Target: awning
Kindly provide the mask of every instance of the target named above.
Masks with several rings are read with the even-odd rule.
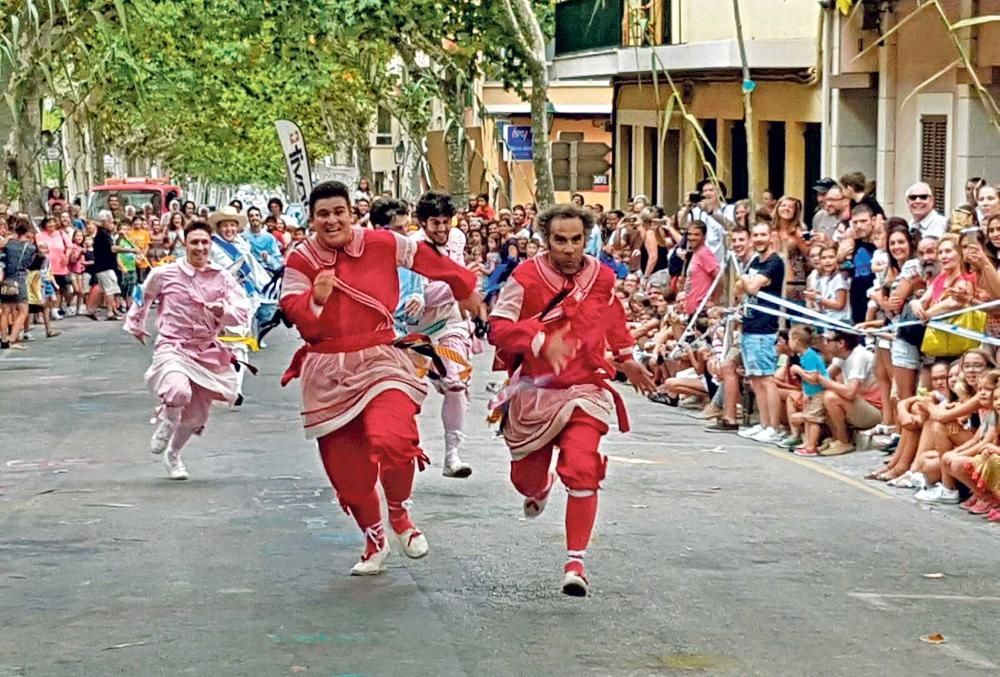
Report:
[[[612,104],[552,104],[551,107],[555,115],[573,115],[610,116],[612,112]],[[489,104],[485,105],[485,114],[489,116],[504,116],[521,115],[526,116],[530,115],[530,104],[526,102],[517,102],[519,103]]]

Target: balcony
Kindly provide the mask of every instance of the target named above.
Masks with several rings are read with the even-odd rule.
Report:
[[[670,44],[671,0],[565,0],[556,4],[556,14],[555,57],[626,47],[643,47]]]

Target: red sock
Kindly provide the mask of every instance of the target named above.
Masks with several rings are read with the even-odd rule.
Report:
[[[414,462],[410,461],[402,465],[390,466],[383,464],[380,470],[381,482],[386,496],[390,523],[395,533],[402,533],[414,527],[407,508],[412,492],[415,471]]]
[[[573,570],[582,575],[584,569],[583,562],[593,529],[596,517],[598,501],[596,491],[586,495],[575,495],[583,492],[572,491],[568,497],[565,517],[566,537],[568,561],[564,567],[565,571]]]

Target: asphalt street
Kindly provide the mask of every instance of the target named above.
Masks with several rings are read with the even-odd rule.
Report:
[[[63,337],[35,341],[25,353],[0,353],[0,675],[307,675],[355,677],[430,675],[971,675],[1000,673],[996,639],[1000,601],[1000,527],[970,518],[956,508],[926,509],[901,494],[859,479],[882,455],[872,452],[835,459],[802,459],[728,435],[710,435],[682,410],[655,405],[628,393],[634,433],[609,435],[603,449],[612,457],[588,564],[593,596],[582,600],[560,595],[564,493],[556,492],[544,516],[528,524],[507,475],[507,451],[484,423],[488,359],[478,358],[466,458],[475,468],[469,480],[445,479],[440,473],[443,446],[437,394],[428,399],[421,422],[425,449],[435,464],[418,477],[412,514],[431,542],[428,558],[413,562],[394,552],[387,574],[366,580],[347,576],[361,549],[361,537],[333,499],[313,446],[299,429],[297,383],[282,390],[277,382],[298,340],[279,331],[256,358],[261,374],[248,380],[246,405],[239,409],[216,408],[204,437],[193,441],[184,455],[192,480],[172,483],[147,449],[153,403],[141,380],[151,354],[112,323],[69,318],[59,324]],[[938,632],[944,643],[921,641]]]

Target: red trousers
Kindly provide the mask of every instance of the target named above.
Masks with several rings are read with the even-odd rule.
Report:
[[[375,486],[377,480],[381,480],[388,504],[391,524],[398,534],[413,526],[403,504],[411,497],[415,463],[420,463],[422,468],[427,459],[420,447],[416,418],[420,407],[401,391],[389,390],[380,394],[354,419],[345,426],[318,439],[322,462],[342,507],[355,518],[363,531],[381,522],[380,502]]]
[[[511,463],[511,480],[516,489],[524,496],[535,497],[544,493],[547,487],[554,447],[560,448],[556,471],[563,484],[571,491],[597,491],[606,474],[607,460],[598,452],[601,437],[608,432],[608,426],[603,422],[577,409],[557,438],[547,446],[531,453],[524,458]]]

